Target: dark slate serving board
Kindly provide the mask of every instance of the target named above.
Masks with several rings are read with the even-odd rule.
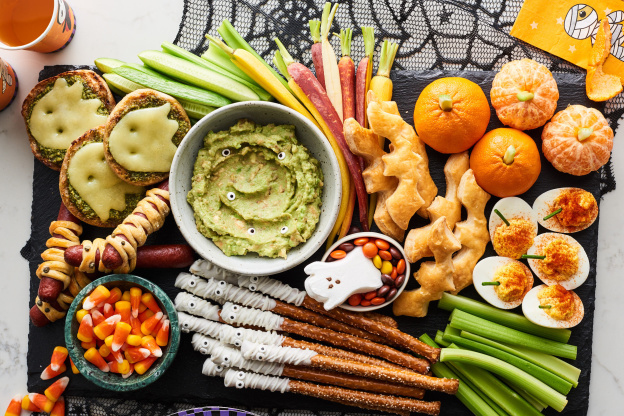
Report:
[[[172,402],[187,402],[195,406],[208,405],[243,407],[347,411],[353,408],[302,396],[250,390],[243,391],[225,388],[221,379],[204,377],[200,372],[205,357],[192,350],[190,334],[183,334],[177,357],[165,375],[149,387],[135,392],[117,393],[99,388],[82,377],[68,372],[71,379],[66,394],[75,396],[127,398],[137,400]],[[591,265],[589,278],[577,291],[585,305],[585,318],[573,331],[570,343],[578,346],[578,359],[573,364],[582,369],[579,386],[569,394],[569,403],[561,415],[587,415],[588,403],[595,293],[598,222],[574,236],[587,251]],[[32,230],[30,239],[21,253],[30,262],[31,278],[29,306],[33,304],[39,282],[34,273],[47,240],[49,223],[55,219],[61,202],[58,190],[58,174],[36,161],[33,178]],[[479,84],[488,96],[494,72],[398,71],[393,73],[394,97],[405,120],[412,124],[414,103],[421,90],[433,80],[443,76],[460,76],[468,78]],[[41,371],[48,365],[53,347],[63,343],[63,324],[58,322],[43,328],[30,327],[28,357],[28,389],[32,392],[42,392],[50,383],[39,379]],[[596,172],[583,177],[575,177],[556,171],[548,161],[542,158],[542,171],[536,184],[522,197],[531,205],[537,196],[549,189],[566,186],[581,187],[593,193],[598,201],[600,196],[600,175]],[[437,330],[445,327],[450,313],[438,309],[433,302],[426,318],[398,317],[400,329],[418,337],[424,332],[433,336]],[[598,106],[586,98],[584,87],[584,77],[580,74],[555,74],[560,92],[558,111],[572,103],[594,107]],[[159,284],[173,299],[179,290],[172,285],[179,270],[140,270],[135,273]],[[465,415],[469,412],[455,397],[427,392],[427,400],[442,400],[442,415]],[[444,194],[445,183],[443,169],[447,156],[428,149],[432,177],[439,188],[439,193]],[[183,241],[173,219],[169,219],[163,229],[149,238],[147,244],[171,243]],[[304,275],[302,265],[276,277],[296,287],[303,288]],[[45,67],[39,76],[43,79],[74,67]],[[82,238],[107,235],[110,231],[86,226]],[[492,109],[492,118],[488,130],[502,126]],[[541,148],[541,128],[529,132]],[[425,225],[426,221],[416,216],[412,221],[411,228]],[[479,299],[473,287],[468,287],[461,294]],[[486,211],[487,216],[498,198],[491,198]],[[324,250],[319,250],[309,261],[320,260]],[[495,255],[490,243],[485,256]],[[380,311],[391,315],[391,307],[385,307]],[[411,279],[408,289],[417,287],[415,280]],[[557,413],[548,408],[543,414],[552,415]],[[415,271],[418,265],[411,265]]]

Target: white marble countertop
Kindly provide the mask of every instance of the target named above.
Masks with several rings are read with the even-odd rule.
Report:
[[[71,64],[90,64],[98,57],[112,57],[131,62],[138,62],[137,53],[144,50],[158,48],[163,40],[173,41],[177,33],[183,7],[183,1],[149,0],[109,0],[105,2],[86,2],[69,0],[76,14],[77,29],[75,38],[65,50],[51,54],[42,54],[26,51],[0,51],[0,56],[12,65],[19,77],[20,89],[15,102],[0,114],[0,177],[4,179],[0,183],[0,229],[4,237],[0,241],[0,264],[4,265],[0,279],[0,335],[0,410],[3,411],[14,394],[26,394],[26,364],[29,305],[28,301],[29,275],[27,262],[18,253],[30,236],[33,160],[20,111],[22,101],[37,81],[38,74],[44,65]],[[624,267],[624,217],[620,208],[624,205],[624,182],[620,182],[617,190],[605,196],[601,206],[597,271],[598,275],[589,410],[591,416],[617,414],[624,403],[624,362],[620,355],[624,339],[624,304],[620,299],[624,290],[624,280],[617,275]],[[615,176],[622,181],[624,177],[624,128],[617,132],[613,154]]]

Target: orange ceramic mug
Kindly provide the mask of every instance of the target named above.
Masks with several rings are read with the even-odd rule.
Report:
[[[17,79],[13,70],[11,66],[0,58],[0,112],[5,108],[12,102],[16,95],[17,91]]]
[[[63,0],[0,0],[0,48],[13,50],[24,49],[45,53],[57,51],[68,45],[75,33],[75,18],[72,8]]]

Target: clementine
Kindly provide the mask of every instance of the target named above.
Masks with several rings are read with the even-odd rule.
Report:
[[[483,91],[477,84],[467,79],[458,77],[449,77],[436,80],[423,89],[416,103],[414,111],[414,118],[415,128],[421,140],[440,153],[460,153],[470,148],[482,137],[486,130],[490,119],[490,107]]]
[[[477,143],[473,149],[470,158],[470,166],[474,173],[476,181],[486,192],[499,197],[509,197],[524,193],[536,182],[541,170],[541,164],[539,150],[531,137],[521,131],[510,128],[499,128],[486,133]]]

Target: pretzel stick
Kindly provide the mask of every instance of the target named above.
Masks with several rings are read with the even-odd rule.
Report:
[[[379,357],[421,373],[429,372],[429,364],[426,360],[417,358],[384,345],[375,343],[368,340],[303,323],[279,316],[270,312],[266,312],[251,308],[242,307],[228,302],[223,305],[221,317],[224,321],[230,324],[257,326],[269,330],[278,330],[329,343],[344,348]]]
[[[294,365],[277,363],[266,361],[249,360],[244,358],[240,350],[226,346],[218,340],[195,333],[192,340],[193,349],[205,355],[210,355],[210,360],[219,365],[230,368],[235,368],[262,374],[287,377],[356,389],[386,394],[399,395],[421,399],[424,395],[424,390],[393,383],[384,382],[355,376]]]
[[[439,414],[440,402],[425,402],[418,400],[370,393],[330,386],[324,386],[306,382],[251,373],[229,369],[224,373],[224,383],[226,387],[247,388],[296,393],[309,396],[348,404],[352,406],[370,406],[387,411],[412,411],[435,415]]]
[[[431,363],[435,363],[439,358],[440,350],[429,346],[414,337],[399,330],[382,324],[362,316],[345,313],[343,309],[337,308],[327,311],[324,309],[323,305],[310,297],[306,297],[302,305],[307,308],[331,317],[335,319],[377,334],[388,340],[428,359]]]
[[[255,342],[271,345],[284,346],[312,350],[325,355],[390,368],[399,369],[401,370],[406,368],[376,358],[318,344],[297,340],[272,332],[267,332],[235,327],[215,321],[198,318],[184,313],[185,309],[179,304],[180,294],[176,298],[176,310],[181,311],[178,315],[181,329],[184,332],[196,332],[219,340],[224,343],[240,347],[245,340]],[[201,300],[188,294],[189,298],[193,298],[197,299],[189,302],[197,303]]]
[[[180,273],[176,279],[175,286],[207,299],[220,303],[231,302],[256,308],[265,311],[271,311],[277,314],[321,327],[371,340],[378,343],[385,343],[383,338],[311,311],[273,299],[258,293],[230,284],[225,281],[212,278],[206,280],[188,273]]]
[[[457,379],[438,378],[421,374],[408,370],[398,370],[385,368],[367,364],[359,363],[334,357],[330,357],[305,350],[287,347],[282,347],[266,345],[245,341],[241,347],[241,352],[244,358],[265,361],[277,362],[287,364],[304,365],[325,370],[336,371],[355,375],[405,384],[410,386],[452,394],[456,393],[459,383]]]
[[[81,272],[91,273],[97,271],[108,273],[112,272],[119,273],[127,273],[135,269],[136,263],[136,249],[145,243],[148,236],[162,227],[170,210],[169,201],[168,180],[157,187],[148,190],[145,197],[141,200],[131,214],[127,216],[121,224],[117,226],[111,234],[104,239],[98,238],[92,242],[88,240],[82,242],[82,261],[78,267]]]

